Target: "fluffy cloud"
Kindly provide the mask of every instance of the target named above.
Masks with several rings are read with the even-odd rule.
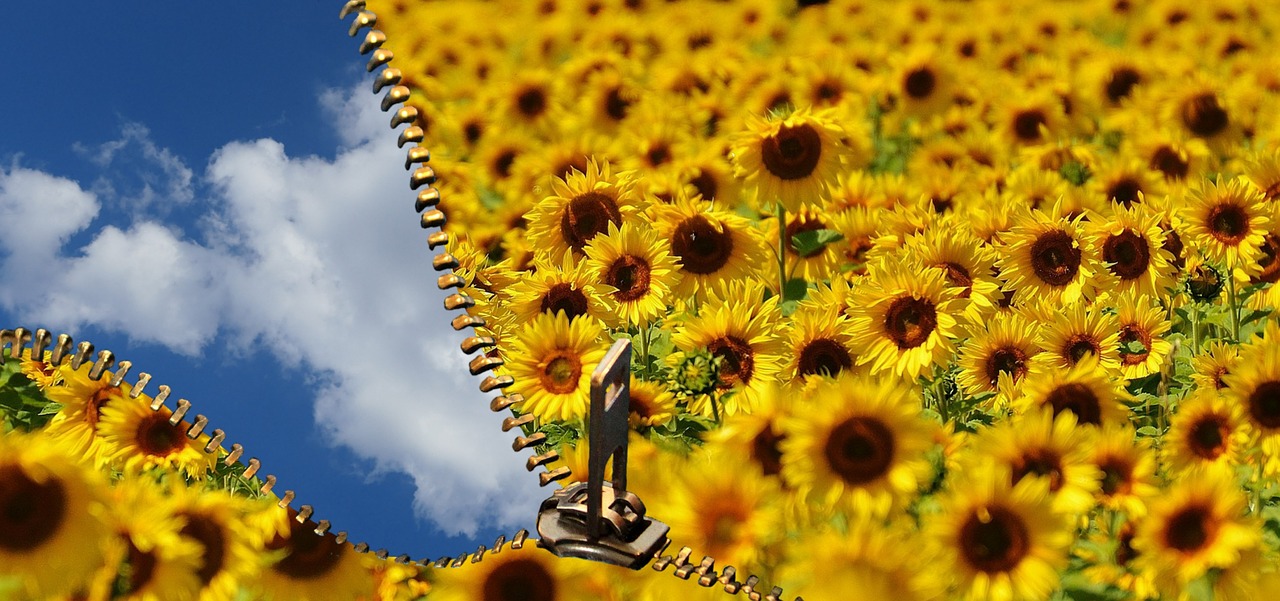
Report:
[[[88,229],[104,203],[101,185],[87,191],[69,180],[17,167],[0,172],[0,222],[6,225],[0,244],[0,281],[22,283],[30,292],[21,297],[0,296],[0,304],[25,319],[68,326],[86,324],[129,332],[134,339],[158,342],[185,354],[201,353],[214,339],[267,348],[284,361],[325,374],[315,399],[315,419],[329,439],[375,461],[379,471],[407,472],[418,483],[417,508],[447,533],[472,533],[479,527],[524,525],[529,511],[545,494],[509,451],[510,435],[501,432],[458,347],[462,335],[449,328],[424,238],[413,213],[401,153],[385,120],[362,87],[355,93],[326,93],[321,102],[333,112],[344,146],[333,159],[289,156],[282,144],[269,140],[229,143],[214,154],[205,173],[210,211],[201,219],[199,235],[185,233],[178,225],[137,217],[129,226]],[[99,147],[95,154],[104,165],[115,165],[121,148],[134,144],[157,165],[173,166],[147,188],[181,196],[192,186],[179,161],[146,139],[145,130],[126,132],[121,142]],[[69,237],[88,230],[93,241],[76,251],[66,248]]]

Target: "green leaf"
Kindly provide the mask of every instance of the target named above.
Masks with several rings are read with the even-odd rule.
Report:
[[[1154,438],[1159,436],[1159,430],[1153,426],[1144,426],[1137,429],[1137,434],[1144,437]]]
[[[1211,575],[1207,574],[1190,582],[1187,586],[1185,590],[1186,597],[1191,601],[1213,601],[1215,597]]]
[[[802,256],[810,256],[819,252],[828,244],[842,240],[843,236],[840,232],[828,229],[819,229],[796,233],[791,236],[791,246]]]
[[[802,278],[795,278],[786,282],[783,289],[783,301],[788,300],[797,301],[802,300],[807,297],[808,282]]]
[[[1121,352],[1128,354],[1144,354],[1148,352],[1148,350],[1144,344],[1139,340],[1131,340],[1121,344]]]

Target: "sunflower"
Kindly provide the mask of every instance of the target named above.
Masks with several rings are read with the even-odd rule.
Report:
[[[1020,163],[1010,174],[1006,183],[1006,193],[1011,200],[1031,210],[1043,210],[1052,206],[1067,194],[1069,185],[1056,169],[1043,169],[1032,163]]]
[[[185,539],[200,545],[202,560],[196,573],[201,587],[198,598],[202,601],[211,601],[232,598],[241,587],[251,584],[259,573],[264,542],[283,526],[283,512],[265,500],[256,501],[234,496],[230,492],[189,489],[178,485],[167,493],[173,500],[173,514],[185,523],[178,533]],[[267,519],[270,515],[278,519]]]
[[[1226,385],[1225,394],[1229,401],[1243,409],[1250,428],[1250,434],[1268,457],[1276,457],[1280,452],[1280,346],[1274,338],[1263,338],[1256,346],[1248,347],[1242,351],[1238,369],[1223,376],[1223,380]],[[1273,327],[1268,329],[1268,333],[1277,332]]]
[[[608,294],[608,288],[600,283],[586,261],[575,260],[572,256],[565,255],[562,262],[534,260],[534,272],[526,275],[501,291],[510,301],[504,306],[511,311],[519,322],[526,323],[541,314],[554,315],[562,313],[571,320],[583,317],[598,319],[612,318],[604,298]]]
[[[1095,358],[1097,367],[1106,371],[1117,371],[1120,366],[1120,327],[1117,317],[1097,304],[1090,305],[1076,304],[1063,308],[1054,306],[1044,300],[1030,305],[1023,310],[1026,315],[1043,325],[1040,340],[1042,353],[1037,355],[1037,362],[1061,368],[1070,368],[1091,355]]]
[[[339,598],[354,598],[372,589],[372,579],[362,564],[360,556],[349,542],[339,542],[333,533],[316,534],[317,524],[310,520],[299,520],[295,509],[287,510],[289,527],[287,533],[278,533],[264,546],[264,551],[278,557],[270,566],[262,570],[257,584],[268,599],[310,601]]]
[[[802,107],[784,118],[771,119],[751,118],[748,123],[748,129],[735,140],[732,157],[738,174],[749,185],[754,185],[757,192],[757,202],[766,207],[776,202],[792,213],[805,204],[820,204],[840,168],[847,150],[841,139],[845,133],[830,110],[812,111]]]
[[[122,381],[119,386],[111,386],[112,375],[108,372],[96,381],[90,379],[87,374],[91,366],[87,361],[79,370],[72,371],[69,367],[61,370],[63,384],[48,388],[46,394],[49,400],[60,404],[61,408],[49,423],[46,430],[50,437],[58,441],[73,455],[94,462],[101,463],[107,459],[107,452],[99,428],[102,411],[110,402],[130,402],[131,385]]]
[[[1101,258],[1107,269],[1101,271],[1100,287],[1110,292],[1125,294],[1140,294],[1154,296],[1162,294],[1174,284],[1172,254],[1163,248],[1167,238],[1159,226],[1160,214],[1140,206],[1129,207],[1116,207],[1106,220],[1090,221],[1089,228],[1093,239],[1097,241],[1101,251]]]
[[[939,227],[908,239],[906,246],[909,253],[925,267],[933,267],[943,270],[948,284],[961,290],[959,297],[967,300],[964,315],[971,322],[976,322],[995,311],[995,306],[1000,294],[1000,282],[993,276],[994,260],[990,248],[984,245],[975,237],[958,228],[945,228]]]
[[[1098,468],[1089,462],[1088,454],[1096,429],[1079,427],[1075,411],[1062,411],[1056,415],[1048,408],[1030,410],[1011,420],[1002,422],[976,436],[972,446],[970,462],[975,463],[991,459],[1008,468],[1012,484],[1026,479],[1043,480],[1048,484],[1048,493],[1055,511],[1070,515],[1077,515],[1088,511],[1094,504],[1093,498],[1100,486]]]
[[[123,592],[128,598],[141,601],[184,600],[193,598],[201,587],[197,572],[203,562],[200,545],[180,534],[185,522],[174,514],[174,504],[155,487],[141,480],[124,479],[111,492],[111,518],[116,535],[107,546],[108,561],[99,571],[91,596],[107,595],[118,579],[125,584]]]
[[[838,244],[824,244],[801,252],[796,246],[798,236],[812,232],[835,231],[829,217],[822,211],[815,207],[806,206],[798,212],[786,214],[786,222],[783,245],[786,253],[786,272],[788,279],[799,278],[809,281],[817,281],[827,278],[838,266],[842,258]],[[768,221],[765,237],[772,240],[778,240],[778,220],[775,218]],[[769,277],[769,281],[778,281],[777,262],[771,262],[767,265],[774,270]]]
[[[918,388],[890,378],[875,379],[847,374],[833,381],[820,383],[806,402],[816,410],[799,412],[783,420],[782,475],[789,484],[799,490],[811,507],[882,516],[904,505],[929,478],[931,467],[925,453],[934,446],[934,426],[919,413],[922,401]]]
[[[1210,259],[1229,268],[1250,269],[1257,264],[1262,252],[1261,247],[1267,230],[1271,224],[1270,212],[1266,208],[1261,193],[1240,179],[1218,180],[1211,182],[1207,181],[1190,190],[1183,211],[1184,235]]]
[[[1121,151],[1126,154],[1134,154],[1146,161],[1149,168],[1162,174],[1167,183],[1177,184],[1198,178],[1203,171],[1211,153],[1204,141],[1172,128],[1153,128],[1149,130],[1141,129],[1133,142],[1123,145]]]
[[[57,444],[42,435],[7,432],[0,439],[0,581],[10,580],[34,599],[73,592],[87,583],[103,559],[101,545],[108,533],[102,494],[104,486],[98,473],[83,468]]]
[[[593,239],[586,247],[586,267],[593,275],[595,281],[613,290],[602,295],[612,307],[603,316],[616,318],[614,325],[646,327],[651,320],[665,313],[669,296],[677,278],[678,264],[651,228],[627,225],[620,228],[610,222],[607,233]]]
[[[1142,519],[1146,510],[1145,500],[1160,491],[1155,474],[1156,466],[1154,455],[1147,439],[1139,439],[1131,426],[1126,423],[1111,423],[1100,429],[1090,450],[1090,460],[1101,472],[1101,482],[1098,494],[1101,505],[1110,509],[1123,512],[1129,519]]]
[[[681,278],[674,291],[678,297],[696,297],[701,301],[711,290],[725,282],[738,280],[753,276],[753,267],[764,259],[766,250],[760,234],[745,217],[720,209],[710,202],[678,197],[673,204],[656,207],[654,225],[661,239],[669,241],[670,254],[680,263],[679,272]]]
[[[851,299],[850,315],[855,349],[861,364],[869,364],[872,373],[890,372],[901,377],[914,379],[936,365],[944,365],[951,355],[954,345],[953,336],[958,334],[957,316],[963,308],[960,289],[948,286],[944,272],[939,269],[915,270],[898,259],[887,258],[873,267],[869,281],[855,290]]]
[[[1226,388],[1226,384],[1223,379],[1238,363],[1239,357],[1239,349],[1236,345],[1223,341],[1211,341],[1201,353],[1191,358],[1191,380],[1197,388],[1213,390],[1220,390]]]
[[[1144,566],[1134,565],[1139,554],[1131,546],[1137,531],[1132,520],[1121,521],[1118,517],[1111,520],[1099,520],[1097,529],[1087,534],[1087,544],[1077,545],[1075,549],[1077,555],[1087,563],[1082,575],[1092,583],[1112,584],[1136,599],[1157,599],[1159,595],[1155,574]]]
[[[1047,213],[1038,209],[1020,211],[1011,230],[1001,238],[1003,242],[997,264],[1002,276],[1015,291],[1017,302],[1023,302],[1032,298],[1041,298],[1060,305],[1070,305],[1094,297],[1096,276],[1104,269],[1092,238],[1081,225],[1079,217],[1071,219],[1060,215],[1061,207],[1057,204]]]
[[[675,396],[660,383],[641,380],[637,378],[632,374],[629,390],[629,421],[632,429],[656,427],[662,426],[674,419],[676,412]]]
[[[1269,202],[1280,202],[1280,149],[1275,149],[1268,153],[1260,152],[1256,153],[1248,163],[1244,176],[1245,180],[1261,193],[1265,200]]]
[[[1123,387],[1123,381],[1114,377],[1113,373],[1100,368],[1096,358],[1087,358],[1070,367],[1034,363],[1018,396],[1013,403],[1019,413],[1049,408],[1055,416],[1064,412],[1072,413],[1080,424],[1100,426],[1124,423],[1127,417],[1127,407],[1123,404],[1131,398]]]
[[[949,67],[946,61],[941,60],[932,51],[917,49],[904,55],[894,68],[886,83],[888,87],[886,91],[895,102],[895,109],[907,116],[925,116],[937,113],[946,108],[953,102],[953,92],[956,77]]]
[[[1263,288],[1246,297],[1246,307],[1262,310],[1275,310],[1280,308],[1280,286],[1275,285],[1280,281],[1280,219],[1276,212],[1280,209],[1280,203],[1269,202],[1272,218],[1259,248],[1260,252],[1255,266],[1243,271],[1255,273],[1249,277],[1249,284]]]
[[[853,340],[848,318],[843,315],[810,306],[795,312],[791,317],[790,339],[791,357],[787,371],[788,381],[794,384],[802,384],[814,377],[835,377],[846,371],[853,371],[857,359],[852,350]]]
[[[892,599],[904,601],[921,601],[938,598],[943,589],[930,579],[928,567],[932,559],[928,552],[922,552],[918,534],[902,526],[901,522],[891,522],[887,527],[871,520],[855,519],[846,532],[826,530],[813,533],[790,547],[794,550],[777,570],[778,579],[816,599]],[[838,570],[824,570],[823,566],[839,566]]]
[[[607,232],[609,224],[619,226],[629,221],[642,206],[641,200],[633,189],[635,184],[631,172],[615,173],[608,162],[599,163],[594,159],[590,159],[583,170],[574,167],[571,172],[556,177],[551,183],[553,194],[540,201],[526,217],[529,221],[528,234],[532,245],[557,259],[567,254],[582,255],[587,243],[596,236]]]
[[[51,362],[52,353],[48,351],[44,352],[42,358],[38,360],[32,359],[30,349],[23,349],[19,366],[21,372],[37,385],[40,390],[46,390],[52,386],[61,382],[60,367]]]
[[[856,275],[865,274],[868,268],[867,254],[874,246],[874,240],[879,237],[881,225],[878,211],[866,207],[854,206],[834,215],[832,228],[841,235],[842,239],[829,245],[837,249],[840,255],[840,270]]]
[[[1072,536],[1068,519],[1052,510],[1048,482],[1043,479],[1024,479],[1012,484],[1008,470],[989,462],[985,462],[971,470],[942,499],[942,513],[930,518],[924,527],[938,552],[940,561],[931,570],[937,579],[953,578],[958,580],[960,598],[975,600],[994,599],[1017,601],[1047,598],[1058,585],[1060,571],[1067,565],[1067,552]]]
[[[1038,145],[1053,141],[1063,130],[1066,125],[1066,118],[1061,103],[1052,92],[1044,88],[1006,91],[1006,100],[1000,105],[997,123],[999,130],[1007,140],[1017,145]]]
[[[507,355],[507,368],[515,381],[510,392],[524,396],[519,408],[523,412],[533,413],[541,423],[579,419],[588,414],[591,370],[604,356],[608,348],[599,342],[602,331],[601,324],[595,320],[582,318],[571,320],[561,312],[553,316],[543,313],[524,324],[516,331],[514,340]]]
[[[468,562],[459,567],[432,572],[435,581],[431,596],[439,601],[585,601],[600,598],[581,585],[586,575],[582,562],[562,561],[529,541],[519,549],[509,548],[486,554],[483,561],[474,563]]]
[[[1221,469],[1228,471],[1242,462],[1249,447],[1249,432],[1242,408],[1232,402],[1217,390],[1202,387],[1194,391],[1190,397],[1179,403],[1177,412],[1173,415],[1168,432],[1164,436],[1160,457],[1172,474],[1184,474],[1190,470]]]
[[[204,433],[192,439],[186,434],[192,425],[185,421],[170,424],[172,411],[166,407],[152,412],[148,396],[143,395],[138,399],[121,399],[103,406],[101,411],[100,430],[108,463],[122,467],[125,472],[136,472],[155,467],[181,471],[191,478],[202,479],[208,470],[216,468],[217,456],[213,453],[205,453],[204,448],[210,437]]]
[[[1221,471],[1210,471],[1180,480],[1149,501],[1149,516],[1139,526],[1133,545],[1140,554],[1137,560],[1157,573],[1158,580],[1165,590],[1183,590],[1190,582],[1203,576],[1213,569],[1228,569],[1240,560],[1241,554],[1257,547],[1261,541],[1260,526],[1243,518],[1245,503],[1244,493],[1236,484],[1232,475]]]
[[[1130,380],[1144,377],[1158,372],[1162,369],[1172,350],[1172,344],[1163,337],[1169,332],[1171,325],[1165,318],[1165,311],[1149,297],[1140,297],[1136,295],[1125,295],[1120,298],[1116,308],[1119,327],[1120,368],[1125,378]]]
[[[1189,135],[1201,139],[1212,148],[1221,152],[1238,143],[1242,134],[1242,122],[1244,114],[1236,104],[1230,91],[1204,77],[1196,76],[1190,81],[1179,81],[1166,96],[1161,107],[1161,123],[1176,123]]]
[[[777,295],[764,300],[763,285],[751,281],[730,283],[718,294],[712,296],[707,304],[681,324],[670,339],[679,350],[668,357],[668,364],[679,364],[686,354],[698,349],[704,349],[721,361],[717,375],[715,400],[709,397],[691,400],[689,411],[709,416],[716,414],[733,415],[741,411],[752,411],[765,388],[775,382],[782,367],[784,346],[777,333],[779,314]]]
[[[781,423],[790,414],[791,396],[779,394],[776,387],[769,387],[761,397],[754,411],[726,417],[720,428],[708,434],[708,444],[726,448],[728,453],[749,459],[753,467],[752,474],[758,471],[760,478],[777,481],[785,487],[787,483],[781,479],[782,467],[781,443],[787,438]]]
[[[982,323],[983,327],[975,327],[959,352],[958,362],[960,370],[956,377],[957,383],[970,395],[997,394],[1002,402],[1016,397],[1032,365],[1032,359],[1041,351],[1038,339],[1040,326],[1019,313],[1001,313]]]

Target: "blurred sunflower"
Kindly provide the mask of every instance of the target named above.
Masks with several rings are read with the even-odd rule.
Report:
[[[748,129],[735,140],[732,157],[738,174],[749,185],[755,185],[759,204],[765,208],[776,202],[790,212],[798,211],[802,204],[818,205],[827,194],[847,153],[846,146],[840,141],[845,133],[830,110],[814,111],[801,107],[783,118],[767,119],[752,117],[748,123]]]
[[[926,568],[933,560],[928,552],[922,550],[918,534],[896,521],[884,526],[872,520],[855,519],[846,532],[825,530],[809,534],[804,540],[791,545],[793,552],[777,570],[778,579],[788,583],[788,587],[803,590],[807,598],[820,600],[851,598],[870,599],[892,599],[904,601],[921,601],[938,598],[942,589]],[[832,570],[824,570],[819,566],[840,566]]]
[[[1047,494],[1055,511],[1067,515],[1077,515],[1087,512],[1094,504],[1094,495],[1100,486],[1098,468],[1089,462],[1088,453],[1097,432],[1094,428],[1080,428],[1074,411],[1063,411],[1055,416],[1048,408],[1034,409],[985,430],[973,439],[969,461],[971,465],[990,460],[1007,468],[1013,484],[1025,479],[1042,480],[1048,484]]]
[[[441,601],[595,601],[592,591],[581,585],[585,567],[579,563],[561,560],[530,542],[518,549],[510,548],[487,554],[482,562],[467,563],[460,567],[433,572],[434,584],[431,596]]]
[[[532,245],[558,260],[566,254],[582,254],[587,243],[596,236],[607,232],[609,224],[620,226],[631,219],[635,212],[642,208],[642,202],[633,189],[634,181],[630,172],[615,173],[608,162],[598,163],[592,158],[583,170],[575,169],[551,181],[553,193],[540,202],[527,214],[529,239]]]
[[[1132,427],[1125,423],[1111,423],[1100,429],[1090,450],[1090,460],[1101,472],[1101,482],[1098,494],[1101,505],[1115,511],[1121,511],[1129,519],[1142,519],[1146,512],[1145,500],[1159,492],[1154,454],[1147,440],[1138,438]]]
[[[959,334],[957,318],[963,308],[960,289],[948,286],[945,273],[939,269],[914,270],[900,260],[887,259],[873,266],[869,281],[855,290],[850,300],[850,315],[854,349],[860,364],[868,364],[872,373],[890,372],[897,376],[912,379],[924,373],[935,365],[944,365],[954,348],[954,337]]]
[[[996,315],[970,330],[970,335],[959,352],[958,363],[961,371],[956,375],[956,381],[970,395],[996,393],[1003,402],[1016,397],[1031,367],[1033,358],[1040,352],[1039,334],[1040,326],[1019,313],[1005,313]]]
[[[1028,601],[1047,598],[1058,585],[1060,570],[1067,565],[1067,550],[1073,538],[1068,519],[1052,510],[1048,482],[1043,479],[1024,479],[1013,483],[1008,471],[990,462],[975,467],[942,498],[942,512],[930,517],[925,528],[939,554],[940,561],[928,573],[942,585],[954,582],[962,599],[1001,599],[1011,601]]]
[[[0,580],[10,581],[33,599],[73,592],[86,585],[103,560],[102,544],[108,534],[101,476],[77,463],[77,457],[68,455],[62,445],[51,441],[44,435],[7,432],[0,438]]]
[[[783,478],[805,497],[811,506],[822,512],[841,511],[847,514],[867,513],[873,516],[884,516],[894,509],[903,506],[929,476],[931,468],[925,452],[934,446],[933,426],[919,411],[922,401],[919,390],[889,378],[875,378],[847,375],[818,385],[807,402],[814,410],[795,413],[781,422],[785,439],[781,442]]]
[[[51,363],[51,352],[44,352],[42,358],[37,360],[32,358],[30,349],[23,349],[19,366],[21,372],[37,385],[38,389],[45,390],[61,382],[60,367]]]
[[[585,265],[596,281],[613,289],[602,296],[614,307],[601,318],[617,317],[614,325],[645,327],[653,319],[665,313],[671,291],[677,279],[678,264],[651,228],[626,225],[621,228],[611,223],[606,233],[593,239],[584,250],[587,256]]]
[[[1243,181],[1235,179],[1206,181],[1190,190],[1183,208],[1184,238],[1208,258],[1229,269],[1251,270],[1258,262],[1265,233],[1271,224],[1270,212],[1266,210],[1261,193]]]
[[[1239,348],[1229,342],[1219,340],[1211,342],[1198,354],[1191,358],[1191,380],[1198,389],[1219,390],[1226,388],[1226,384],[1223,379],[1239,361]]]
[[[1244,179],[1260,192],[1267,202],[1280,202],[1280,149],[1275,149],[1268,153],[1259,151],[1249,162],[1244,175]]]
[[[116,535],[107,545],[108,559],[98,573],[91,597],[99,595],[110,596],[109,592],[123,580],[123,590],[116,589],[124,598],[141,601],[185,600],[194,598],[201,586],[196,572],[204,561],[201,557],[202,548],[194,541],[180,535],[185,522],[174,514],[174,504],[163,495],[160,490],[144,480],[125,479],[120,482],[111,491],[111,518]]]
[[[781,443],[787,438],[781,423],[790,413],[791,397],[780,394],[776,387],[769,387],[761,398],[753,412],[726,417],[722,427],[708,435],[708,443],[726,448],[728,453],[749,459],[753,465],[752,472],[759,472],[759,478],[776,481],[782,484],[787,484],[779,477],[783,469]]]
[[[561,312],[553,316],[543,312],[518,328],[507,356],[507,368],[516,382],[511,386],[511,393],[522,395],[523,399],[518,408],[523,412],[533,413],[541,423],[579,419],[586,415],[589,408],[589,385],[592,368],[605,356],[607,348],[599,342],[602,332],[601,324],[593,319],[582,318],[571,320]]]
[[[162,406],[159,411],[151,411],[146,394],[137,399],[123,398],[104,406],[101,411],[100,432],[104,445],[104,455],[109,463],[120,467],[127,472],[137,472],[157,467],[179,471],[194,479],[202,479],[208,471],[216,467],[217,453],[205,453],[204,448],[210,436],[203,434],[191,439],[186,433],[193,425],[185,421],[171,422],[172,410]]]
[[[674,395],[665,387],[659,383],[640,380],[632,374],[629,390],[629,420],[631,428],[636,429],[641,428],[660,427],[672,421],[677,411]]]
[[[1237,369],[1226,374],[1222,379],[1226,385],[1225,394],[1230,402],[1242,408],[1249,424],[1250,434],[1255,444],[1259,446],[1270,462],[1280,457],[1280,344],[1272,337],[1258,339],[1255,346],[1243,350]],[[1278,331],[1272,326],[1267,333],[1274,334]]]
[[[1208,468],[1230,471],[1242,462],[1249,447],[1249,434],[1242,408],[1212,388],[1201,388],[1179,403],[1178,411],[1174,414],[1160,450],[1162,460],[1171,474],[1179,475]]]
[[[262,552],[265,541],[277,532],[283,521],[266,519],[257,515],[261,511],[282,517],[284,513],[265,501],[252,501],[221,490],[199,490],[176,486],[167,492],[174,503],[172,513],[184,523],[179,532],[182,537],[199,545],[201,549],[199,568],[196,573],[200,588],[197,599],[211,601],[233,598],[241,587],[251,586],[257,577],[263,561]]]
[[[1001,255],[997,262],[1001,275],[1014,291],[1019,303],[1032,298],[1039,298],[1064,306],[1093,298],[1098,274],[1105,268],[1097,254],[1095,241],[1082,226],[1079,217],[1072,219],[1060,215],[1061,206],[1056,203],[1049,212],[1038,210],[1020,211],[1011,230],[1001,238],[1003,243],[998,249]]]
[[[264,551],[275,557],[275,561],[261,571],[257,584],[267,599],[309,601],[339,598],[355,598],[360,595],[368,595],[373,587],[372,579],[363,565],[362,559],[349,542],[339,542],[333,533],[316,534],[317,524],[310,520],[299,520],[295,510],[288,509],[289,528],[286,533],[278,533],[265,544]]]

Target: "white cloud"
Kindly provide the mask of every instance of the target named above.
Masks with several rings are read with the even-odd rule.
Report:
[[[62,248],[70,236],[88,228],[102,201],[69,180],[15,167],[0,178],[0,216],[6,224],[0,282],[21,278],[36,295],[19,298],[0,297],[0,303],[27,319],[67,325],[91,323],[186,353],[200,352],[221,331],[242,345],[265,346],[284,361],[326,373],[315,401],[315,419],[329,439],[375,461],[378,471],[408,472],[418,484],[415,506],[447,533],[473,533],[478,526],[522,526],[545,493],[509,449],[511,435],[499,431],[500,416],[490,413],[458,347],[462,335],[450,329],[423,232],[418,228],[395,135],[363,87],[352,93],[327,93],[321,101],[333,114],[345,146],[333,160],[289,157],[282,145],[272,140],[230,143],[214,153],[205,176],[211,191],[201,240],[192,240],[171,225],[139,218],[128,228],[102,227],[77,254]],[[142,128],[96,150],[102,165],[116,166],[121,148],[134,143],[163,164],[171,155],[150,141]],[[46,203],[56,203],[62,214],[53,219]]]

